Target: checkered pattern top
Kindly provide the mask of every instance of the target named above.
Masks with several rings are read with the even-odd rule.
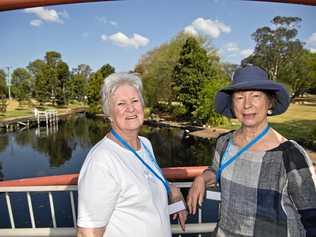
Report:
[[[256,152],[246,151],[235,161],[222,172],[221,181],[221,198],[220,219],[218,225],[217,236],[245,236],[268,237],[281,237],[286,236],[291,237],[312,236],[316,236],[316,176],[311,161],[301,146],[293,141],[286,141],[277,147],[271,150],[263,152]],[[218,169],[221,157],[227,147],[228,142],[231,142],[231,146],[230,150],[224,159],[230,159],[240,148],[232,143],[232,132],[218,138],[216,146],[214,160],[211,168],[214,172]]]

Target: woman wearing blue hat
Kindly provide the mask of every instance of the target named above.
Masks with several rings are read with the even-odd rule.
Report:
[[[217,184],[220,193],[207,192],[207,196],[221,201],[219,220],[216,230],[216,236],[254,236],[258,237],[289,236],[293,237],[316,236],[316,176],[311,161],[302,147],[294,141],[287,139],[268,125],[268,116],[283,114],[289,106],[289,98],[288,94],[282,85],[268,79],[267,72],[256,66],[249,65],[237,70],[234,74],[232,83],[217,93],[215,101],[216,112],[230,118],[236,118],[241,122],[241,126],[238,130],[227,133],[218,137],[212,166],[195,179],[189,192],[187,200],[189,212],[195,214],[197,204],[201,205],[203,199],[206,186]]]

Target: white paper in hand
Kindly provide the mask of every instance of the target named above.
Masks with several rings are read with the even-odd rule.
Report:
[[[222,193],[218,192],[207,190],[206,194],[206,198],[209,199],[219,201],[221,201],[221,194]]]
[[[176,213],[182,210],[185,210],[186,208],[183,202],[184,201],[180,201],[173,203],[169,205],[168,206],[169,211],[169,215]]]

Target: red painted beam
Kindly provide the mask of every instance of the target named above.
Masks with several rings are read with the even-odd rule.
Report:
[[[32,186],[46,186],[67,185],[77,185],[78,178],[78,174],[68,174],[66,175],[46,176],[42,177],[38,177],[30,178],[20,179],[5,181],[1,181],[0,183],[0,187],[11,187]]]
[[[201,174],[204,170],[208,168],[207,166],[192,166],[190,167],[174,167],[162,168],[162,171],[166,179],[175,181],[178,180],[192,180],[197,176]]]
[[[77,185],[78,179],[78,174],[66,174],[68,175],[63,175],[49,176],[29,178],[13,180],[5,181],[0,181],[0,187],[7,187],[30,186],[45,186],[68,185]],[[175,167],[163,168],[162,170],[166,179],[171,180],[193,180],[193,178],[202,173],[208,166],[195,166],[193,167]]]
[[[316,0],[245,0],[248,1],[253,1],[270,2],[287,3],[296,4],[311,5],[316,6]]]
[[[80,3],[91,2],[108,1],[112,1],[110,0],[0,0],[0,11],[5,11],[24,8],[36,7],[50,5],[67,4]],[[288,3],[299,4],[312,5],[316,6],[316,0],[245,0],[248,1],[258,1],[271,2]]]
[[[78,3],[93,2],[110,1],[112,0],[0,0],[0,11],[4,11],[11,10],[26,8],[36,7],[50,5],[69,4]]]

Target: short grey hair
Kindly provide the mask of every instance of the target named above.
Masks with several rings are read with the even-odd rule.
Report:
[[[112,96],[118,87],[122,85],[127,84],[135,88],[137,91],[141,100],[142,105],[144,105],[144,100],[142,94],[142,82],[140,78],[135,74],[131,73],[119,72],[121,73],[113,73],[104,79],[103,85],[101,89],[101,102],[103,111],[106,116],[110,116],[111,102],[111,100]]]

